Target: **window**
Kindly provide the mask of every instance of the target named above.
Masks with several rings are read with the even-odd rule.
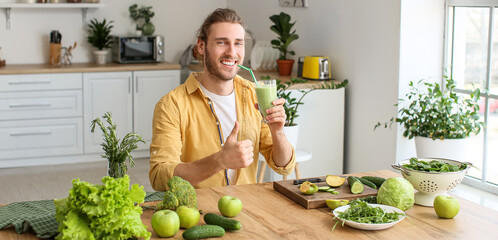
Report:
[[[480,149],[475,149],[475,158],[472,163],[481,170],[473,169],[469,170],[466,182],[477,187],[497,193],[498,189],[498,1],[494,0],[448,0],[446,9],[445,66],[449,74],[451,74],[457,83],[458,92],[462,94],[470,94],[470,90],[475,87],[481,89],[480,114],[487,126],[480,135]]]

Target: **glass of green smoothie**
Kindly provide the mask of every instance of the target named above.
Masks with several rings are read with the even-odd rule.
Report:
[[[265,119],[267,115],[266,110],[272,107],[274,107],[273,106],[272,102],[277,99],[277,90],[276,81],[277,80],[274,79],[270,80],[264,80],[258,81],[258,82],[257,86],[255,83],[255,89],[259,108],[261,113],[263,117],[263,122],[267,123],[269,122]]]

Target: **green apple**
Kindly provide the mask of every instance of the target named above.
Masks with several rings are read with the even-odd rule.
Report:
[[[171,237],[175,235],[179,230],[180,226],[180,220],[178,215],[175,211],[169,210],[161,210],[154,213],[151,219],[151,224],[153,229],[159,237]]]
[[[442,218],[446,218],[450,219],[456,216],[460,210],[460,206],[459,201],[455,198],[450,196],[444,195],[439,195],[435,198],[434,203],[434,208],[437,215]]]
[[[198,222],[200,218],[200,214],[198,210],[198,209],[185,206],[179,206],[181,207],[177,208],[176,213],[178,214],[180,221],[180,227],[186,229],[195,226]]]
[[[313,183],[309,182],[310,181],[306,181],[302,183],[299,189],[303,194],[307,195],[311,195],[317,192],[319,188],[318,187],[318,186]]]
[[[326,205],[332,210],[333,210],[339,207],[347,205],[349,202],[349,200],[333,199],[327,199],[326,201]]]
[[[218,207],[221,214],[226,217],[235,217],[242,209],[242,204],[241,200],[235,197],[228,196],[224,196],[219,199],[218,203]]]

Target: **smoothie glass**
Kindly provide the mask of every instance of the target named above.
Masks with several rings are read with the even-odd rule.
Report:
[[[270,80],[264,80],[258,81],[258,85],[255,85],[255,89],[258,102],[258,105],[261,113],[263,117],[263,122],[267,123],[269,122],[265,119],[267,115],[266,110],[272,107],[273,107],[272,102],[277,99],[277,90],[276,81],[277,80],[274,79]]]

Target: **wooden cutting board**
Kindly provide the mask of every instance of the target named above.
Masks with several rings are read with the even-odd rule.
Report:
[[[358,198],[377,194],[377,190],[371,188],[365,185],[364,186],[364,191],[360,194],[351,194],[350,187],[346,180],[344,184],[338,188],[334,188],[340,193],[338,194],[332,194],[327,192],[323,192],[319,191],[314,194],[310,195],[306,195],[300,192],[299,189],[300,185],[293,185],[294,179],[290,180],[277,181],[273,182],[273,188],[278,192],[291,199],[297,203],[308,209],[327,207],[325,200],[328,199],[342,199],[349,200]],[[318,187],[323,186],[329,186],[324,182],[325,177],[318,177],[324,181],[315,183]],[[340,176],[343,177],[348,177],[346,176]]]

